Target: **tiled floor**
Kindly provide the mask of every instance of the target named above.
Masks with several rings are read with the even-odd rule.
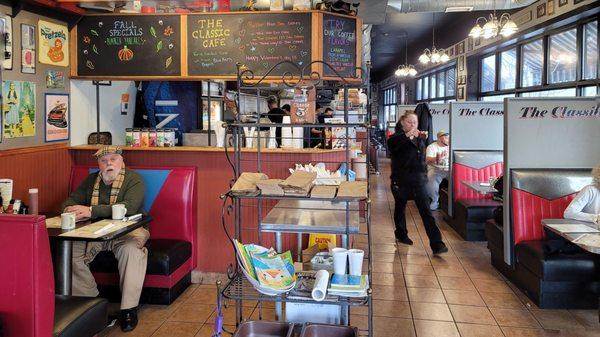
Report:
[[[474,337],[562,336],[585,337],[600,336],[600,327],[597,310],[541,310],[528,300],[526,296],[496,271],[490,264],[489,252],[483,242],[465,242],[436,215],[445,241],[451,251],[439,257],[432,256],[420,217],[413,203],[408,208],[409,235],[416,243],[412,246],[395,246],[394,242],[392,213],[394,205],[389,186],[388,163],[384,162],[382,175],[372,178],[372,217],[373,251],[374,329],[375,337],[440,337],[451,336]],[[140,311],[140,322],[136,330],[125,335],[116,327],[104,332],[102,336],[134,336],[211,337],[215,303],[215,287],[211,285],[192,285],[171,307],[144,305]],[[365,328],[366,312],[364,308],[353,308],[351,312],[351,324]],[[233,331],[234,317],[232,308],[224,310],[227,331]],[[244,307],[244,316],[258,320],[259,310],[253,306]],[[273,308],[262,308],[262,319],[273,319]],[[355,240],[355,248],[367,249],[365,237]]]

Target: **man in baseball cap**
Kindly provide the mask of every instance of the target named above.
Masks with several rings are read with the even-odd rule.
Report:
[[[448,179],[449,165],[449,154],[448,156],[450,138],[449,133],[444,130],[437,131],[437,140],[428,146],[426,150],[426,161],[428,165],[428,170],[427,174],[428,178],[427,189],[429,196],[431,200],[430,209],[435,211],[439,206],[439,187],[441,182],[444,178]]]
[[[93,242],[73,242],[72,278],[72,294],[76,296],[84,296],[95,297],[99,294],[95,280],[88,266],[100,251],[108,250],[112,251],[119,262],[118,264],[122,296],[120,325],[123,331],[132,331],[136,326],[138,321],[137,316],[137,308],[142,289],[146,271],[148,251],[144,246],[149,237],[149,231],[144,228],[139,228],[125,235],[111,241]],[[112,205],[123,204],[127,210],[126,215],[143,213],[144,185],[142,178],[138,173],[125,167],[121,148],[117,146],[104,146],[92,155],[97,158],[99,171],[90,174],[62,205],[62,211],[75,213],[77,221],[89,218],[112,218]]]

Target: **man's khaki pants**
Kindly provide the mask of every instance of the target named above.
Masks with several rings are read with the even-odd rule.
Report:
[[[79,296],[95,297],[99,294],[95,280],[89,268],[89,265],[100,251],[107,250],[112,251],[118,261],[118,265],[120,280],[120,287],[122,294],[120,309],[129,309],[138,306],[146,272],[147,262],[147,250],[144,246],[149,237],[149,232],[143,228],[138,228],[130,233],[114,240],[105,242],[73,242],[72,277],[72,295]]]

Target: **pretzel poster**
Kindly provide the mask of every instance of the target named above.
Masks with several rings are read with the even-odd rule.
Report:
[[[56,24],[42,20],[38,20],[39,62],[45,64],[67,67],[69,64],[69,56],[68,27],[63,25]]]

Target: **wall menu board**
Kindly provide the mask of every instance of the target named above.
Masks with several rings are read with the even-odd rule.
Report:
[[[356,61],[357,55],[356,51],[357,41],[356,18],[351,18],[328,14],[323,14],[323,53],[322,57],[323,61],[330,64],[338,73],[344,77],[356,77]],[[329,67],[324,66],[323,71],[325,76],[337,76]]]
[[[208,14],[188,15],[187,21],[188,65],[188,76],[236,75],[236,69],[235,64],[239,62],[250,69],[257,75],[263,75],[277,63],[281,61],[290,61],[298,65],[302,68],[311,62],[312,42],[311,38],[312,16],[310,12],[300,13],[270,13],[212,15]],[[288,71],[298,75],[297,69],[290,65],[283,65],[273,70],[269,75],[281,75]]]
[[[181,76],[181,32],[180,15],[101,15],[99,16],[84,16],[77,26],[77,76]]]

